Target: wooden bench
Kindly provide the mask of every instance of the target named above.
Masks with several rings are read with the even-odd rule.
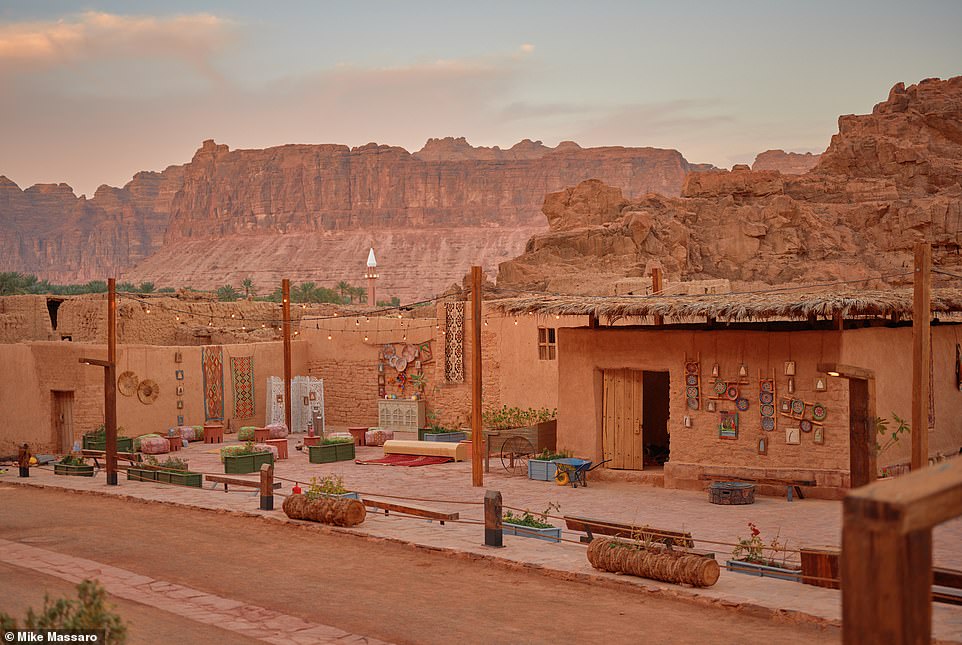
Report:
[[[703,481],[732,481],[745,482],[762,485],[785,486],[787,501],[793,502],[793,490],[800,500],[805,498],[801,486],[816,486],[815,480],[797,480],[773,478],[749,478],[718,474],[702,474],[698,478]]]
[[[258,480],[251,480],[221,475],[211,475],[209,474],[205,476],[205,481],[213,483],[215,488],[217,484],[223,484],[225,493],[228,492],[230,485],[241,487],[254,488],[260,488],[262,483]],[[273,482],[273,489],[281,489],[281,482]]]
[[[658,543],[665,543],[668,539],[673,546],[688,548],[694,547],[694,542],[690,532],[685,532],[659,529],[649,526],[637,526],[621,523],[575,516],[564,516],[568,530],[586,532],[586,536],[581,537],[581,542],[591,542],[596,534],[628,538],[643,541],[650,541]]]
[[[391,511],[438,521],[443,526],[446,521],[454,521],[459,519],[459,512],[446,512],[400,504],[393,502],[364,498],[363,502],[365,506],[383,510],[386,516]]]
[[[95,465],[98,469],[101,468],[99,459],[105,459],[106,455],[106,451],[96,450],[84,449],[79,452],[84,457],[88,457],[93,458]],[[136,453],[118,452],[116,456],[118,461],[125,461],[134,464],[139,464],[143,461],[143,457],[141,453]]]

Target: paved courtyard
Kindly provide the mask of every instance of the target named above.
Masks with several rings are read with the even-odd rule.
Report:
[[[368,496],[396,496],[399,503],[460,512],[461,522],[440,524],[393,514],[387,517],[370,511],[363,525],[349,529],[324,529],[398,541],[496,561],[505,565],[537,569],[549,575],[592,580],[606,585],[630,585],[650,592],[801,620],[837,622],[840,618],[840,593],[834,590],[723,571],[718,583],[709,589],[695,589],[650,580],[597,572],[587,562],[584,545],[577,543],[580,533],[563,532],[567,541],[557,544],[506,535],[502,550],[483,546],[482,501],[485,489],[501,491],[505,506],[540,512],[551,503],[560,504],[561,513],[691,532],[699,549],[716,551],[720,564],[729,556],[730,547],[711,542],[732,543],[748,535],[748,521],[758,526],[767,542],[775,535],[787,547],[839,545],[841,534],[841,502],[805,499],[789,502],[783,497],[759,497],[749,506],[717,506],[707,502],[707,493],[664,489],[635,483],[590,479],[588,488],[559,487],[552,482],[539,482],[506,473],[494,457],[483,488],[471,487],[471,462],[409,468],[339,462],[332,464],[310,464],[306,453],[293,449],[301,438],[295,434],[289,441],[289,459],[276,462],[276,476],[301,482],[302,488],[313,476],[342,475],[346,487]],[[245,490],[200,489],[152,483],[121,480],[119,487],[107,487],[102,471],[94,478],[55,476],[49,469],[34,469],[29,480],[17,479],[15,467],[0,477],[4,482],[67,488],[267,516],[277,521],[290,522],[280,509],[282,498],[278,496],[274,512],[258,511],[258,493]],[[962,519],[939,526],[934,533],[934,564],[962,569]],[[932,609],[935,638],[962,642],[962,607],[935,604]],[[195,442],[175,455],[189,460],[192,472],[223,473],[218,447]],[[368,459],[382,456],[382,448],[358,447],[357,458]],[[278,493],[290,494],[290,485],[286,480]]]

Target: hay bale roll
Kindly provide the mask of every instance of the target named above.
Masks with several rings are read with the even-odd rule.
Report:
[[[633,575],[668,582],[690,585],[696,587],[709,587],[716,583],[720,574],[719,564],[713,559],[681,551],[671,551],[658,547],[648,547],[644,545],[615,538],[595,538],[588,547],[587,556],[590,564],[599,570]]]
[[[293,519],[309,520],[338,526],[349,527],[361,524],[366,516],[366,510],[362,502],[354,499],[324,498],[310,500],[305,494],[295,494],[286,498],[282,507],[286,515]]]

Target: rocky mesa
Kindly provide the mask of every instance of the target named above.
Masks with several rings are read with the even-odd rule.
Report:
[[[784,174],[775,169],[753,170],[743,165],[724,172],[690,173],[679,197],[651,194],[636,199],[601,181],[588,181],[547,196],[543,208],[550,230],[531,238],[523,255],[499,266],[498,286],[573,293],[609,293],[613,280],[643,275],[652,262],[661,264],[671,280],[728,278],[736,289],[778,284],[864,280],[866,285],[910,283],[912,246],[923,239],[932,243],[935,263],[944,267],[957,266],[962,260],[962,76],[946,80],[928,79],[907,88],[900,82],[870,114],[839,117],[839,130],[814,167],[804,174]]]

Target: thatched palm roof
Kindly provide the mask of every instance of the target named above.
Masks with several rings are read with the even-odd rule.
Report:
[[[911,289],[838,292],[805,292],[773,289],[765,292],[689,295],[614,296],[533,295],[490,301],[490,305],[508,315],[534,314],[549,315],[592,315],[610,320],[658,315],[677,320],[706,319],[710,318],[726,322],[780,319],[806,320],[812,317],[896,316],[910,320],[913,307],[913,293]],[[931,307],[933,315],[941,313],[962,312],[962,289],[941,289],[932,291]]]

